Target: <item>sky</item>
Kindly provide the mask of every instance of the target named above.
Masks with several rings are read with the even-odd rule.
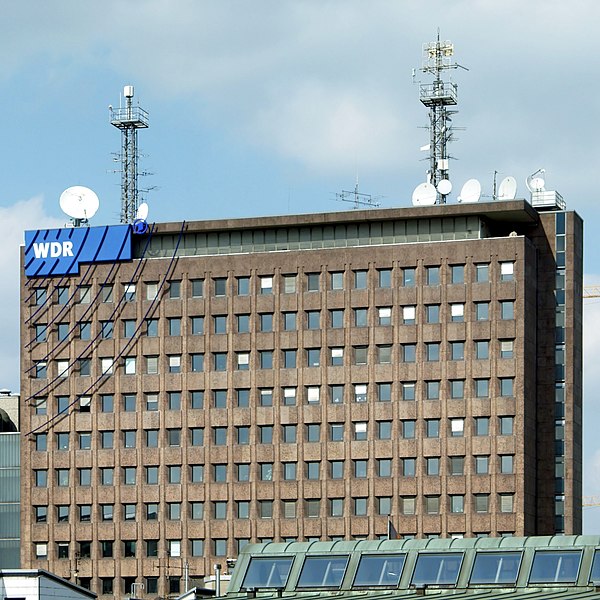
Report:
[[[18,391],[19,248],[24,230],[64,225],[66,219],[57,202],[63,190],[76,184],[90,187],[99,195],[101,206],[92,224],[118,223],[120,207],[118,163],[114,160],[121,147],[120,134],[109,122],[109,105],[119,106],[124,85],[135,85],[135,101],[149,113],[150,127],[139,132],[140,170],[150,174],[140,179],[140,187],[148,189],[149,221],[194,220],[344,210],[352,207],[336,199],[336,193],[355,188],[374,197],[384,207],[410,206],[413,188],[425,180],[426,154],[418,149],[428,142],[427,109],[421,105],[411,71],[416,68],[416,81],[430,81],[420,73],[423,45],[439,37],[454,43],[456,61],[467,68],[450,72],[458,88],[457,140],[451,145],[451,203],[466,180],[477,177],[483,186],[483,202],[491,198],[494,173],[517,178],[517,198],[529,198],[524,178],[540,168],[546,169],[546,189],[557,190],[585,222],[584,284],[600,284],[600,246],[594,242],[595,225],[600,225],[597,175],[600,171],[599,122],[593,116],[599,95],[597,33],[600,5],[596,0],[502,0],[427,0],[105,0],[98,2],[75,0],[2,0],[0,27],[0,216],[2,295],[0,318],[0,386]],[[600,496],[600,442],[594,434],[600,427],[600,369],[593,369],[600,356],[600,298],[584,303],[584,494]],[[600,507],[584,508],[584,532],[600,534]]]

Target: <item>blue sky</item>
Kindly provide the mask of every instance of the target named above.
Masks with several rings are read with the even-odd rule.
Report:
[[[154,174],[141,180],[140,187],[149,187],[150,220],[189,220],[347,209],[334,199],[336,191],[352,189],[358,176],[361,191],[380,197],[382,207],[409,206],[413,188],[425,179],[426,163],[419,147],[427,143],[427,115],[411,77],[412,68],[421,66],[423,43],[433,41],[438,33],[455,44],[455,59],[470,70],[451,73],[459,88],[458,139],[452,146],[451,176],[456,193],[469,177],[481,180],[484,196],[492,194],[493,171],[517,177],[519,197],[528,197],[524,177],[542,167],[546,169],[547,188],[556,189],[585,220],[585,283],[600,283],[600,248],[594,242],[595,225],[600,224],[598,122],[593,111],[598,98],[596,26],[600,18],[600,4],[594,0],[540,0],[492,2],[488,0],[418,1],[400,0],[106,0],[102,3],[77,0],[4,0],[0,28],[0,225],[5,247],[0,263],[5,282],[0,320],[0,386],[18,390],[18,250],[23,230],[65,223],[57,202],[61,192],[72,184],[94,188],[102,203],[95,224],[119,221],[119,178],[112,155],[120,150],[120,133],[109,124],[108,105],[118,106],[123,85],[134,84],[138,102],[150,113],[150,129],[140,132],[141,169]],[[592,393],[600,384],[600,372],[590,367],[600,355],[600,302],[585,304],[585,434],[600,427],[600,401]],[[600,446],[592,434],[585,435],[585,494],[600,494]],[[600,533],[600,507],[585,509],[587,533]]]

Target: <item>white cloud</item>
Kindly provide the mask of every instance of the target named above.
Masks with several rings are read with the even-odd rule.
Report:
[[[28,200],[18,202],[8,207],[0,207],[0,233],[3,251],[0,255],[0,279],[3,283],[2,288],[2,309],[0,313],[0,329],[3,341],[0,345],[0,387],[7,388],[17,392],[20,388],[19,371],[19,324],[20,304],[19,299],[20,291],[20,247],[23,243],[25,229],[41,229],[61,226],[65,224],[48,216],[44,209],[42,197],[36,197]]]

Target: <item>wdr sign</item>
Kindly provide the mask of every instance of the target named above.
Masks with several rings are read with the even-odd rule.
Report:
[[[132,257],[132,233],[130,225],[115,225],[117,226],[67,228],[46,230],[30,231],[25,231],[25,275],[31,277],[61,275],[74,275],[79,274],[80,263],[95,263],[129,261]]]

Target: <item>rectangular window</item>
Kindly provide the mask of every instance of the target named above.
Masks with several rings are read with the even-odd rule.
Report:
[[[403,306],[402,309],[403,320],[403,324],[408,325],[415,324],[416,314],[416,306]]]
[[[513,358],[514,346],[514,340],[500,340],[500,358]]]
[[[287,349],[282,351],[283,364],[283,368],[296,368],[297,350],[295,349]]]
[[[288,406],[292,406],[296,405],[296,387],[286,387],[282,389],[282,401],[283,405]]]
[[[198,298],[203,296],[203,292],[204,280],[200,279],[191,279],[191,294],[193,298]]]
[[[214,292],[215,296],[219,297],[226,296],[227,292],[227,278],[213,278]]]
[[[343,328],[344,324],[344,309],[330,309],[330,324],[332,328]]]
[[[461,514],[464,513],[464,495],[449,495],[450,507],[450,513],[457,513]]]
[[[368,309],[364,308],[353,308],[354,314],[354,325],[357,327],[368,327]]]
[[[463,437],[464,433],[464,418],[450,418],[450,433],[451,437]]]
[[[273,369],[273,350],[259,350],[259,363],[261,369]]]
[[[427,362],[438,362],[440,359],[440,342],[427,342],[425,345],[426,357]]]
[[[391,288],[392,282],[392,269],[386,268],[388,269],[378,269],[378,286],[381,288]]]
[[[450,380],[449,385],[450,383],[450,399],[464,399],[464,380]]]
[[[440,323],[440,304],[433,304],[431,305],[426,305],[425,310],[426,322],[431,324]]]
[[[485,321],[489,320],[489,302],[474,302],[475,306],[476,320],[479,321]]]
[[[429,419],[425,421],[426,437],[429,438],[439,438],[440,426],[440,419]]]
[[[474,417],[475,432],[475,436],[489,436],[489,417]]]
[[[172,299],[177,299],[181,297],[181,281],[177,280],[172,281],[168,282],[169,298]]]
[[[501,513],[510,513],[514,512],[514,495],[512,494],[502,493],[498,495],[499,499],[499,508]]]
[[[237,285],[237,295],[242,296],[248,296],[250,293],[250,278],[246,276],[236,277]]]
[[[364,270],[358,270],[353,272],[354,278],[354,289],[366,289],[367,285],[367,277],[368,271]]]
[[[158,337],[158,327],[159,323],[158,319],[152,318],[148,318],[150,319],[146,319],[146,337]]]
[[[306,424],[306,442],[320,442],[320,424],[315,423],[313,424]]]
[[[330,290],[343,290],[343,280],[344,276],[343,272],[331,272],[330,275]]]
[[[464,464],[465,456],[454,456],[449,458],[450,467],[449,471],[451,476],[462,476],[464,473]]]
[[[341,385],[333,385],[329,386],[330,402],[338,404],[343,403],[344,399],[344,386],[340,384]]]
[[[401,384],[402,396],[402,400],[407,401],[414,401],[416,397],[415,392],[416,386],[415,382],[406,382]]]
[[[292,294],[296,293],[297,289],[297,276],[293,274],[288,275],[283,275],[283,294]]]
[[[392,383],[377,383],[377,400],[381,402],[390,402],[392,399]],[[363,402],[367,400],[367,384],[360,384],[364,386],[364,398]]]
[[[429,457],[425,459],[426,474],[430,476],[439,476],[440,471],[439,470],[439,465],[440,461],[439,457]]]
[[[489,379],[485,378],[486,379],[474,379],[474,387],[475,397],[480,398],[485,398],[489,397]]]
[[[367,422],[354,422],[354,439],[358,441],[367,441]]]
[[[426,285],[430,286],[439,285],[440,283],[440,266],[431,266],[426,268]]]
[[[450,265],[450,278],[452,284],[464,284],[464,265]]]
[[[513,435],[514,431],[514,417],[510,416],[500,416],[499,419],[499,429],[500,435]]]
[[[510,300],[505,301],[500,301],[500,311],[502,320],[514,320],[514,301]]]
[[[440,385],[440,381],[425,381],[426,395],[426,399],[431,400],[439,400]]]
[[[489,282],[489,264],[485,263],[480,263],[475,265],[475,281],[478,283]]]
[[[514,397],[514,378],[510,377],[503,377],[499,379],[500,396],[505,397]]]
[[[416,434],[416,420],[402,420],[401,423],[401,434],[403,439],[414,439]]]
[[[464,322],[464,303],[454,303],[450,304],[451,320],[453,322]]]
[[[273,293],[273,276],[260,276],[260,295],[269,295]]]
[[[306,273],[306,288],[308,292],[315,292],[319,291],[320,287],[320,273]]]
[[[512,281],[514,277],[514,262],[500,262],[500,281]]]
[[[475,474],[489,474],[489,456],[480,455],[475,457]],[[487,502],[486,504],[486,513],[487,511]]]
[[[464,360],[464,341],[456,341],[454,342],[450,342],[450,360]]]
[[[402,285],[405,287],[414,287],[416,283],[416,270],[413,266],[408,268],[402,268]]]

